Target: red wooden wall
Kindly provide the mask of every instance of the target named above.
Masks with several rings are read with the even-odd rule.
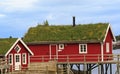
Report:
[[[43,58],[45,62],[46,61],[48,61],[49,59],[53,59],[53,56],[54,55],[56,54],[58,56],[54,56],[56,58],[57,58],[57,60],[61,62],[66,61],[67,57],[71,58],[68,60],[73,62],[76,61],[101,61],[102,56],[101,55],[101,42],[98,43],[87,43],[87,53],[79,53],[79,43],[64,43],[64,49],[62,51],[58,51],[59,49],[59,44],[40,44],[28,45],[28,46],[32,51],[34,54],[34,55],[35,56],[31,57],[31,62],[34,62],[42,61]],[[109,30],[105,40],[105,43],[103,43],[103,53],[104,55],[109,54],[112,54],[112,42],[113,38],[110,28]],[[106,42],[109,42],[110,43],[110,47],[108,48],[110,48],[110,52],[108,53],[106,51]],[[33,61],[32,58],[34,57],[36,57],[36,59],[38,58],[40,59],[41,57],[41,60],[35,60]],[[105,57],[104,60],[106,60],[106,56],[103,57]],[[46,59],[44,58],[42,57],[46,57]]]

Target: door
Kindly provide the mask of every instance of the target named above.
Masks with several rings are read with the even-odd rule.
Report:
[[[58,56],[57,53],[58,55],[57,50],[57,45],[55,44],[51,45],[50,46],[50,59],[57,59]]]
[[[20,70],[21,68],[21,54],[15,54],[15,70]]]

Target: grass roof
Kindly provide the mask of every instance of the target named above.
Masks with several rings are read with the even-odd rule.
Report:
[[[18,38],[4,38],[0,39],[0,55],[2,55],[6,54],[6,53],[11,47],[15,42],[17,39]]]
[[[54,25],[49,26],[37,25],[39,26],[29,28],[28,32],[25,34],[24,38],[23,38],[25,42],[37,42],[52,41],[102,41],[104,39],[105,35],[108,25],[108,23],[97,23],[95,24],[79,24],[74,27],[71,25],[56,25],[52,26]]]

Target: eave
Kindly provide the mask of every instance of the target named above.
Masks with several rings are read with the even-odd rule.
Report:
[[[82,44],[91,43],[101,43],[101,41],[96,41],[92,40],[94,41],[47,41],[35,42],[30,42],[25,44],[29,45],[33,45],[46,44],[71,44],[78,43],[79,44],[84,43]]]

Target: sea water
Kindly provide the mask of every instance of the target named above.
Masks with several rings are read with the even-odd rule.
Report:
[[[116,74],[117,68],[116,64],[112,64],[112,74]],[[98,67],[95,68],[92,70],[92,74],[98,74]],[[120,49],[113,50],[113,54],[117,55],[117,54],[120,54]],[[110,65],[107,73],[110,74]],[[74,65],[73,68],[77,70],[77,67]],[[83,67],[81,66],[82,69]],[[105,70],[105,69],[104,70]],[[105,71],[104,71],[105,72]]]
[[[112,64],[112,74],[116,74],[117,68],[116,64]],[[113,50],[113,54],[116,54],[114,55],[120,54],[120,49],[115,49],[117,50]],[[92,70],[92,74],[98,74],[98,68],[96,68]],[[110,70],[108,68],[108,74],[110,74]]]

